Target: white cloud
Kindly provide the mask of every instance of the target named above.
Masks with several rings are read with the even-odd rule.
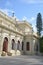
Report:
[[[25,16],[24,17],[23,20],[26,20],[29,21],[32,24],[34,32],[37,32],[36,26],[35,25],[36,25],[35,19],[36,19],[35,17],[31,17],[30,19],[27,19],[27,17]],[[3,12],[10,16],[10,14],[12,14],[14,11],[12,9],[10,10],[10,9],[0,9]],[[9,13],[11,13],[9,14]]]
[[[25,15],[22,20],[27,20],[27,17]]]
[[[36,23],[36,17],[31,17],[29,20],[29,21],[32,25],[34,32],[37,32]]]
[[[12,10],[8,9],[0,9],[1,11],[10,16],[14,11],[11,9]]]
[[[5,4],[5,8],[4,9],[0,9],[0,10],[10,16],[11,15],[13,15],[11,14],[16,12],[13,10],[13,5],[11,1],[9,0],[7,0]]]
[[[34,22],[36,18],[35,17],[31,17],[29,21]]]
[[[20,0],[21,2],[28,3],[43,3],[43,0]]]
[[[35,25],[31,26],[33,27],[34,32],[37,32],[37,29]]]
[[[7,9],[0,9],[1,11],[8,15],[9,15],[9,10]]]
[[[23,20],[27,20],[31,25],[32,23],[32,25],[34,32],[37,32],[36,25],[36,17],[32,17],[29,19],[25,16],[24,15]]]

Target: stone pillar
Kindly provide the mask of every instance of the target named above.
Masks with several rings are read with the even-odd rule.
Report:
[[[2,53],[3,45],[3,40],[4,42],[3,37],[3,32],[1,30],[1,51]]]
[[[1,39],[2,37],[1,42],[1,49],[3,49],[3,42],[5,37],[7,37],[8,38],[8,42],[9,40],[9,39],[8,33],[3,30],[1,34]],[[9,42],[8,43],[9,46]],[[4,31],[4,32],[3,33],[3,31]]]
[[[26,37],[24,35],[23,39],[24,43],[24,48],[23,49],[25,55],[26,49]]]
[[[33,52],[35,55],[35,39],[33,39]]]
[[[31,38],[31,53],[33,56],[34,51],[33,46],[33,36],[32,34],[30,40]]]
[[[20,49],[22,52],[22,40],[24,43],[22,35],[20,38]]]
[[[0,52],[1,50],[1,31],[0,33]]]
[[[8,52],[10,52],[11,48],[11,35],[9,33],[8,44]]]
[[[17,39],[17,35],[16,33],[15,40],[16,48],[15,48],[17,52],[17,42],[18,44]]]
[[[0,52],[1,52],[3,47],[2,38],[2,31],[0,34]]]

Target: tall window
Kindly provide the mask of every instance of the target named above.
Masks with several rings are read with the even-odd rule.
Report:
[[[12,50],[14,50],[14,47],[15,41],[16,40],[12,39]]]
[[[24,44],[23,40],[22,43],[22,49],[23,51]]]
[[[30,43],[28,42],[27,41],[26,46],[27,51],[31,50],[30,49]]]
[[[20,50],[20,41],[18,40],[17,50]]]

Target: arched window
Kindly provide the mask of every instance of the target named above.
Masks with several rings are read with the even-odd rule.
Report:
[[[27,51],[31,50],[30,49],[30,43],[28,42],[27,41],[26,46]]]
[[[24,47],[24,42],[22,40],[22,51]]]
[[[20,50],[20,46],[19,48],[20,44],[20,41],[18,39],[17,50]]]
[[[14,47],[15,41],[16,40],[12,39],[12,50],[14,50]]]

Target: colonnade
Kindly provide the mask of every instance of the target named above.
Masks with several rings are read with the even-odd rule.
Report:
[[[12,50],[12,39],[16,40],[15,41],[16,46],[15,49],[17,49],[18,41],[19,40],[20,41],[19,50],[22,50],[22,43],[21,45],[23,38],[23,36],[19,35],[16,33],[14,33],[10,31],[0,28],[0,53],[2,51],[4,38],[7,37],[8,39],[8,51]]]

